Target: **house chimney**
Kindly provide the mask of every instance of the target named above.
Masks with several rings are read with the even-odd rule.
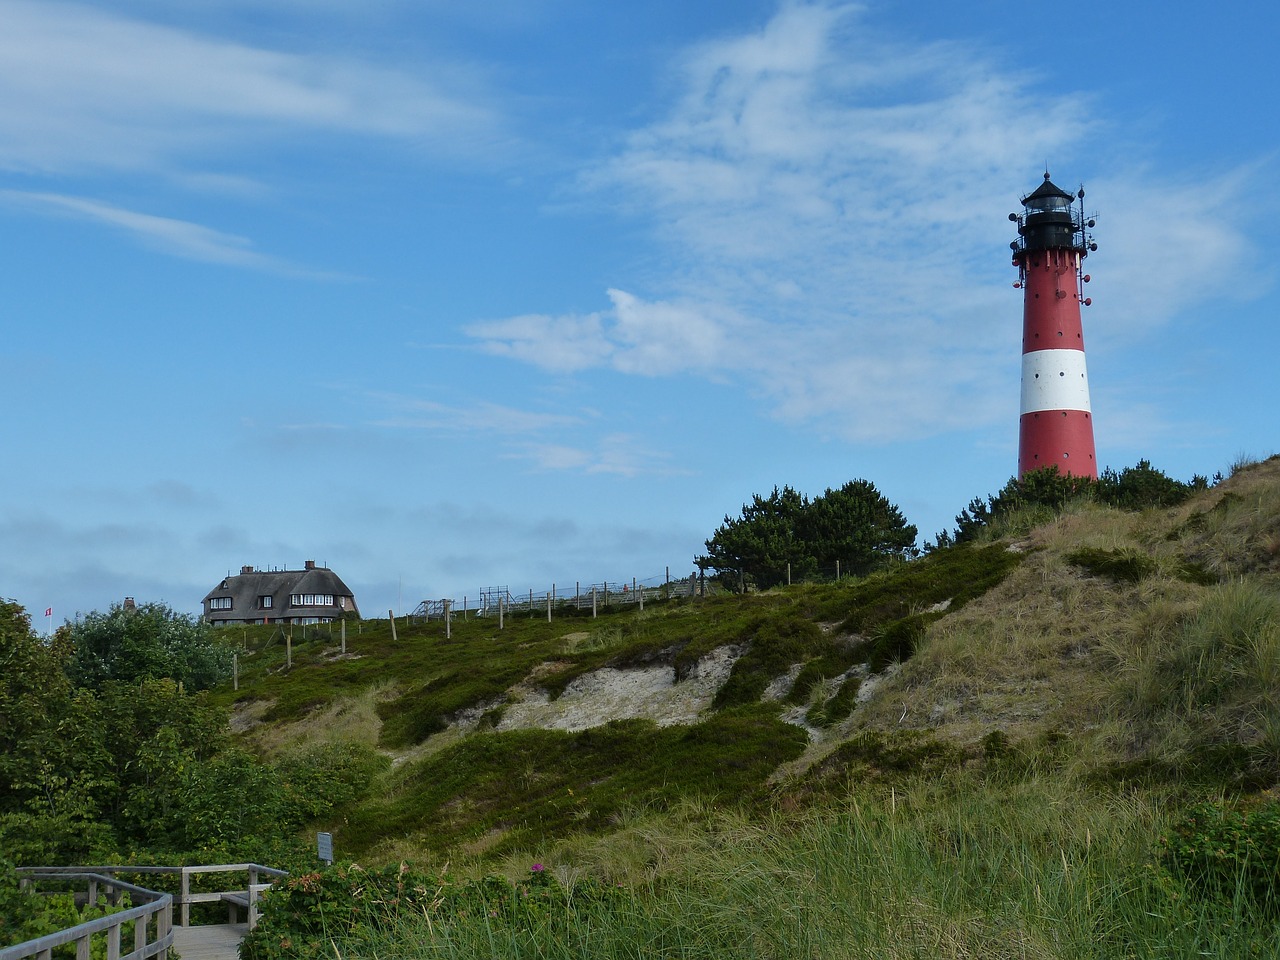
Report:
[[[252,565],[243,565],[241,569],[241,575],[245,575],[253,573],[254,569]]]
[[[310,571],[316,569],[316,565],[314,560],[306,560],[304,566],[305,570]]]
[[[136,605],[134,597],[126,597],[124,600],[123,609],[128,612],[132,612],[136,611]]]

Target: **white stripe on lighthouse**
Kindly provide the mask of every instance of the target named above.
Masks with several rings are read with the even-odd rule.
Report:
[[[1078,350],[1054,349],[1030,352],[1023,355],[1021,394],[1021,414],[1049,410],[1091,411],[1084,351]]]

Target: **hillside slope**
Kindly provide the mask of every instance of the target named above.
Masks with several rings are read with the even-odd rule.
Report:
[[[427,862],[498,856],[580,835],[607,835],[645,809],[663,810],[691,797],[731,807],[813,802],[847,780],[981,764],[1014,751],[1064,750],[1088,776],[1261,787],[1275,782],[1280,745],[1280,459],[1250,466],[1178,507],[1134,513],[1079,502],[1039,526],[1018,515],[992,527],[988,540],[944,550],[865,580],[779,589],[758,595],[670,601],[593,618],[571,610],[544,617],[455,621],[446,640],[442,623],[360,625],[343,655],[325,629],[295,638],[245,631],[241,690],[220,694],[234,707],[239,736],[267,755],[282,756],[320,742],[356,742],[391,755],[394,767],[328,826],[344,854],[384,860],[405,856]]]

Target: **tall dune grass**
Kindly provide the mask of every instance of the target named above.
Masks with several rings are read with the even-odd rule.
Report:
[[[1162,815],[1153,801],[1119,797],[1102,800],[1058,780],[980,782],[966,775],[950,783],[936,783],[849,801],[837,812],[756,823],[720,814],[655,821],[647,840],[664,869],[627,885],[631,893],[607,904],[566,902],[561,910],[530,915],[527,922],[506,923],[486,917],[414,922],[360,943],[339,945],[341,956],[405,960],[484,957],[607,958],[983,958],[1116,958],[1277,956],[1280,949],[1280,929],[1249,899],[1206,902],[1157,867],[1152,857]]]

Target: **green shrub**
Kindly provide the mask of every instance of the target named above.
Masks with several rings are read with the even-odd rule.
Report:
[[[1161,840],[1163,864],[1173,873],[1186,880],[1207,896],[1230,901],[1242,895],[1254,905],[1274,914],[1280,902],[1280,803],[1268,802],[1251,810],[1232,809],[1221,803],[1201,803],[1188,809]]]
[[[862,676],[854,675],[844,680],[834,694],[823,703],[808,712],[807,718],[810,723],[819,727],[830,727],[850,716],[856,704],[857,696],[862,684]]]
[[[85,922],[121,912],[130,908],[131,904],[126,896],[117,904],[109,904],[103,895],[96,902],[78,907],[73,894],[69,892],[35,894],[30,888],[22,888],[12,862],[0,858],[0,948],[16,944],[61,931]],[[97,936],[90,941],[91,960],[107,960],[107,947],[105,937]],[[73,942],[54,949],[51,955],[58,960],[74,960],[78,953]],[[124,930],[124,937],[132,938],[132,922]]]
[[[352,863],[294,877],[273,887],[263,898],[259,923],[240,945],[241,960],[315,960],[352,955],[351,946],[381,941],[397,932],[406,921],[424,922],[433,935],[448,937],[450,929],[461,926],[491,930],[543,930],[554,917],[562,917],[573,907],[600,912],[625,895],[617,888],[586,880],[563,887],[542,864],[533,864],[527,878],[517,884],[495,875],[476,879],[459,879],[426,875],[403,863],[378,869],[364,869]]]
[[[824,765],[825,770],[859,767],[895,777],[934,774],[961,766],[967,758],[965,751],[953,744],[940,740],[928,733],[920,731],[904,731],[893,733],[883,733],[876,731],[864,731],[837,749]]]
[[[797,614],[781,615],[759,616],[749,625],[743,639],[751,644],[746,653],[736,661],[730,677],[718,692],[714,704],[717,708],[758,702],[770,681],[787,671],[792,665],[829,652],[831,643],[814,622]]]
[[[940,618],[943,612],[932,612],[908,616],[877,629],[872,635],[864,652],[865,662],[872,672],[880,672],[892,664],[903,662],[910,658],[929,624]]]
[[[1081,548],[1066,555],[1065,559],[1072,565],[1079,567],[1096,576],[1104,577],[1119,583],[1137,583],[1154,573],[1156,569],[1155,561],[1151,557],[1132,548],[1126,548],[1112,551],[1095,548]]]
[[[1208,488],[1209,482],[1205,477],[1195,476],[1189,484],[1170,478],[1161,471],[1152,467],[1150,461],[1144,459],[1139,461],[1135,467],[1127,467],[1118,472],[1109,468],[1100,475],[1097,482],[1097,497],[1100,502],[1127,510],[1134,511],[1151,508],[1165,508],[1175,506],[1185,501],[1194,493]]]
[[[379,776],[391,767],[391,760],[365,744],[347,741],[338,741],[315,746],[284,756],[275,766],[284,788],[284,815],[287,822],[299,826],[318,819],[343,806],[367,795]]]

